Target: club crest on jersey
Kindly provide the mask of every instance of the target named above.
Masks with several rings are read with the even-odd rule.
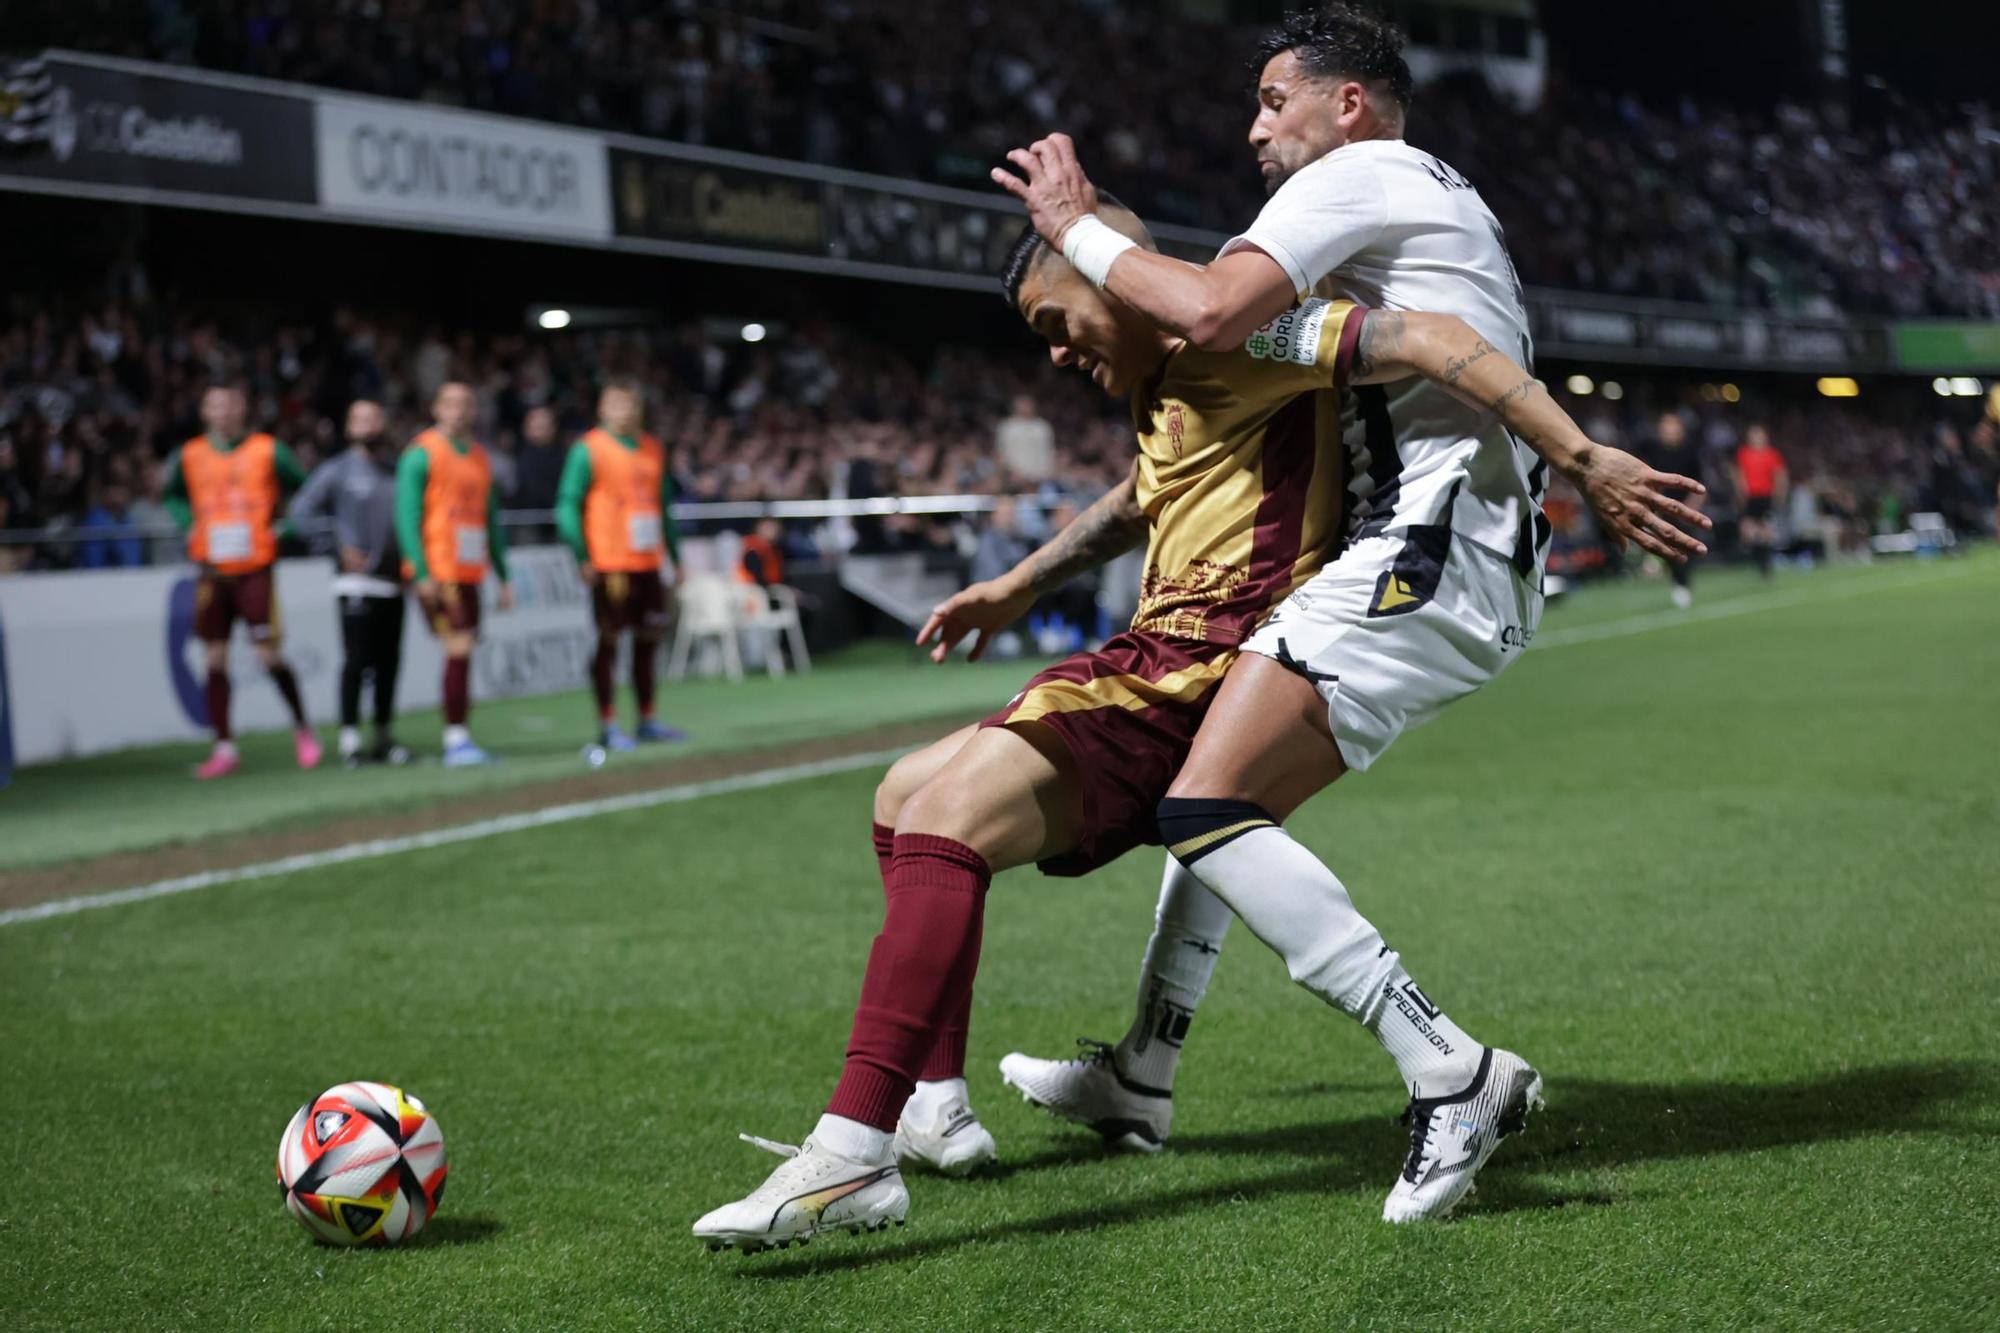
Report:
[[[1329,302],[1310,298],[1294,309],[1288,310],[1254,332],[1245,342],[1245,350],[1255,359],[1289,362],[1309,367],[1317,361],[1320,336],[1329,308]]]

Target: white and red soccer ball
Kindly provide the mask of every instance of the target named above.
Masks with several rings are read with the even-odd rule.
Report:
[[[358,1081],[337,1085],[299,1108],[286,1128],[278,1149],[277,1174],[288,1209],[317,1240],[335,1245],[395,1245],[416,1235],[434,1214],[445,1185],[447,1166],[443,1137],[437,1121],[417,1098],[385,1083]]]

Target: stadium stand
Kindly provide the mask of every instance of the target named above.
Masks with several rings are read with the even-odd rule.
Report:
[[[1047,507],[1092,498],[1118,476],[1125,449],[1123,414],[1083,381],[1027,356],[964,344],[921,353],[871,340],[830,320],[757,345],[724,341],[697,319],[655,330],[588,333],[447,334],[434,314],[370,319],[336,308],[314,322],[275,308],[235,326],[144,305],[27,303],[0,327],[0,529],[150,527],[172,534],[159,498],[161,459],[199,429],[194,413],[200,386],[216,374],[247,378],[257,418],[290,444],[309,468],[337,444],[340,414],[355,393],[385,397],[399,437],[413,433],[436,385],[449,376],[479,386],[482,431],[501,451],[506,504],[521,511],[549,508],[562,447],[587,425],[596,385],[605,374],[641,369],[646,376],[652,419],[673,453],[680,495],[694,501],[761,501],[904,495],[1041,493]],[[1794,475],[1827,511],[1870,531],[1912,512],[1942,512],[1959,532],[1989,533],[2000,468],[2000,430],[1973,410],[1940,400],[1934,409],[1774,398],[1760,405]],[[1569,408],[1601,441],[1638,446],[1659,409],[1678,405],[1695,425],[1726,513],[1728,459],[1751,415],[1671,382],[1617,401],[1572,397]],[[135,564],[179,559],[179,544],[166,534],[157,540],[121,539],[0,549],[0,562],[47,567]],[[1053,475],[1007,467],[994,443],[1017,397],[1050,425],[1058,460]],[[910,515],[860,525],[861,550],[947,548],[959,541],[947,525]],[[1023,536],[1040,534],[1042,514],[1025,514]]]
[[[1101,175],[1150,217],[1232,231],[1253,214],[1261,196],[1243,151],[1250,75],[1236,88],[1214,78],[1217,51],[1250,51],[1252,30],[1154,21],[1141,6],[1030,0],[963,6],[912,6],[877,0],[811,6],[780,0],[721,7],[499,0],[447,8],[317,0],[276,7],[220,0],[171,0],[157,5],[64,5],[47,20],[51,43],[636,133],[977,187],[1004,150],[1041,134],[1060,117]],[[1577,290],[1819,311],[2000,317],[2000,127],[1989,104],[1943,110],[1892,96],[1886,112],[1851,121],[1792,102],[1756,112],[1690,102],[1659,108],[1625,96],[1557,89],[1532,111],[1502,105],[1477,79],[1451,78],[1421,91],[1412,116],[1411,141],[1437,152],[1476,183],[1502,219],[1524,281]],[[1043,40],[1059,13],[1065,41]]]

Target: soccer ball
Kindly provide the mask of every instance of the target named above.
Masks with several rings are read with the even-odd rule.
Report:
[[[322,1242],[343,1246],[396,1244],[415,1236],[434,1213],[443,1191],[447,1169],[443,1137],[437,1121],[417,1098],[384,1083],[357,1081],[337,1085],[299,1108],[284,1131],[275,1168],[287,1207],[309,1233]]]

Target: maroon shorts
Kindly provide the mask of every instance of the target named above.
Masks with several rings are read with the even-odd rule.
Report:
[[[246,624],[252,641],[277,645],[282,638],[282,622],[275,594],[274,570],[267,568],[233,576],[204,571],[199,577],[196,588],[195,633],[199,639],[211,643],[228,641],[235,623],[240,620]]]
[[[420,598],[425,617],[435,635],[441,638],[451,631],[478,632],[481,615],[481,586],[473,583],[436,582],[429,596]]]
[[[1076,877],[1114,860],[1137,845],[1159,843],[1155,811],[1182,764],[1237,648],[1135,630],[1112,638],[1096,651],[1076,654],[1038,673],[1008,706],[980,723],[981,727],[1041,724],[1058,736],[1071,755],[1082,798],[1082,829],[1076,848],[1040,863],[1045,874]]]
[[[595,622],[600,635],[612,636],[629,629],[644,639],[658,639],[663,632],[666,612],[666,589],[660,570],[655,569],[635,572],[601,571],[592,589],[592,603]]]

